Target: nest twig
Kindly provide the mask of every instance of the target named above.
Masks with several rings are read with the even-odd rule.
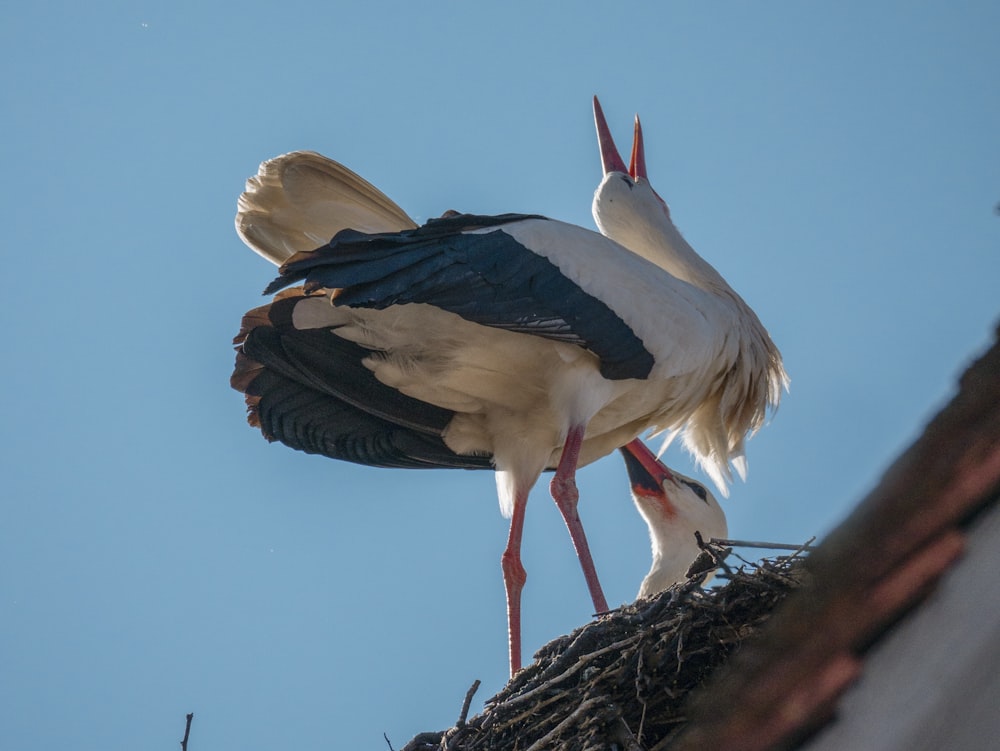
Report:
[[[801,582],[804,545],[793,553],[724,571],[725,584],[706,591],[700,588],[705,572],[658,595],[626,606],[544,646],[535,656],[535,662],[518,673],[502,691],[487,702],[484,712],[444,732],[419,734],[402,751],[498,751],[502,749],[606,749],[614,746],[631,751],[663,750],[685,721],[684,699],[766,621],[776,605]],[[706,543],[706,550],[719,566],[727,552]]]

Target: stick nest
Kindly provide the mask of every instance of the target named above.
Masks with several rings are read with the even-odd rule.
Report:
[[[561,749],[643,751],[669,748],[670,740],[686,723],[685,702],[691,691],[697,688],[768,619],[775,607],[803,581],[802,555],[797,553],[745,564],[735,571],[724,566],[726,583],[705,591],[700,587],[704,572],[655,596],[624,607],[544,646],[535,656],[535,662],[518,673],[502,691],[487,702],[483,713],[465,722],[465,708],[457,724],[446,731],[418,734],[402,751],[480,751]]]

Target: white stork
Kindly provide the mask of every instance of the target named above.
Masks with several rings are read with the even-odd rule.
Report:
[[[649,529],[652,551],[651,569],[643,581],[638,594],[639,598],[648,597],[686,580],[688,569],[701,552],[693,532],[698,531],[706,541],[712,538],[725,539],[728,533],[725,514],[712,493],[703,485],[668,468],[653,455],[640,440],[636,440],[621,449],[629,475],[634,503]]]
[[[682,239],[645,176],[641,132],[637,130],[631,169],[625,170],[594,99],[606,175],[595,197],[595,218],[607,236],[542,217],[450,215],[418,227],[393,202],[351,172],[316,155],[264,164],[241,198],[236,228],[252,248],[282,267],[267,293],[303,281],[304,285],[245,315],[233,386],[246,393],[251,422],[268,437],[306,451],[375,466],[495,468],[502,512],[512,520],[502,564],[506,588],[512,674],[520,667],[520,593],[526,577],[518,555],[528,492],[544,469],[557,469],[550,488],[571,533],[597,612],[607,610],[577,511],[576,468],[628,443],[647,428],[684,432],[688,447],[724,488],[730,458],[742,475],[743,436],[757,429],[786,379],[777,350],[752,311]]]

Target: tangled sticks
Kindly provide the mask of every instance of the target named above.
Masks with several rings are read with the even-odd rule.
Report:
[[[766,621],[776,605],[801,582],[801,551],[726,571],[727,583],[707,591],[699,588],[705,572],[652,598],[626,606],[544,646],[535,656],[535,662],[518,673],[502,691],[487,702],[484,712],[466,722],[464,713],[455,727],[443,732],[418,734],[402,751],[493,751],[516,748],[528,751],[564,747],[584,749],[654,749],[670,739],[685,723],[684,703],[688,695],[746,639]]]

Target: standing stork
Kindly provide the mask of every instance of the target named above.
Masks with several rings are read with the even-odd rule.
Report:
[[[743,435],[759,428],[768,404],[776,404],[785,377],[779,354],[753,312],[681,238],[645,176],[641,131],[637,129],[631,168],[608,156],[614,148],[595,98],[595,111],[606,175],[595,197],[594,214],[605,235],[534,215],[448,215],[419,227],[375,188],[338,165],[312,154],[298,178],[307,193],[312,177],[342,186],[329,194],[331,203],[352,207],[334,222],[318,200],[298,202],[273,180],[283,165],[265,163],[240,200],[237,229],[252,248],[282,266],[267,294],[302,282],[244,317],[232,385],[246,394],[250,421],[266,435],[298,449],[373,466],[495,468],[501,509],[512,521],[502,564],[506,584],[511,672],[520,668],[520,594],[526,578],[519,552],[528,492],[544,469],[556,469],[550,488],[572,537],[597,612],[608,610],[577,511],[576,468],[627,444],[646,428],[684,432],[687,445],[723,487],[731,458],[741,470]],[[661,216],[647,216],[650,194]],[[639,234],[628,229],[633,221],[645,227]]]

